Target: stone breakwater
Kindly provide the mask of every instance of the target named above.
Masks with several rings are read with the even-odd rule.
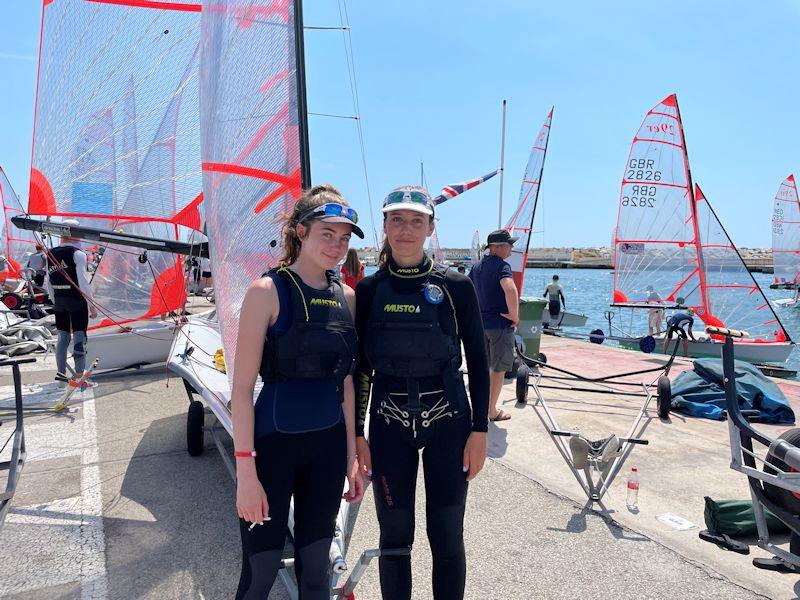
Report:
[[[613,252],[611,248],[605,247],[586,247],[582,248],[567,247],[563,248],[534,248],[529,251],[527,266],[531,268],[580,268],[613,269]],[[756,248],[739,248],[740,253],[750,271],[770,273],[773,271],[772,255],[770,249]],[[470,254],[470,248],[448,248],[442,250],[446,260],[455,263],[469,260]],[[359,257],[371,265],[377,259],[378,253],[373,247],[359,250]]]

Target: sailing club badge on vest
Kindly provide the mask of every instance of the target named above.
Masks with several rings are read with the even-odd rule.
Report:
[[[444,298],[444,293],[441,287],[437,285],[431,284],[426,284],[424,290],[424,296],[427,301],[432,304],[436,305],[442,302]]]

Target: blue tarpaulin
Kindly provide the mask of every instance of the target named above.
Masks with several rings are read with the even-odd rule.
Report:
[[[694,361],[694,370],[680,373],[672,383],[672,409],[693,416],[721,420],[725,409],[725,398],[723,384],[723,368],[721,359],[701,358]],[[753,365],[740,361],[735,361],[735,374],[740,408],[760,410],[760,422],[774,424],[794,424],[795,417],[788,401],[778,386],[767,378]]]

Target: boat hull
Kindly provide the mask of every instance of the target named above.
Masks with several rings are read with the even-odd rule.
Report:
[[[545,307],[543,315],[543,323],[546,327],[553,328],[557,327],[561,328],[568,327],[582,327],[586,325],[589,316],[583,314],[566,311],[561,311],[554,322],[552,321],[549,313]]]
[[[170,370],[181,377],[194,390],[201,401],[230,436],[233,436],[232,416],[230,406],[231,390],[227,374],[220,371],[214,365],[213,358],[218,349],[222,348],[222,340],[215,314],[205,313],[188,318],[187,322],[182,324],[178,335],[176,335],[168,354],[167,365]],[[349,504],[342,500],[336,522],[335,533],[330,550],[331,566],[334,574],[338,576],[347,568],[345,561],[346,550],[345,535],[349,514]],[[260,377],[256,389],[256,395],[261,387]],[[290,515],[290,523],[293,519]]]
[[[792,352],[793,344],[781,342],[768,343],[746,342],[736,342],[735,347],[735,356],[737,360],[758,364],[763,363],[784,363]],[[689,356],[693,358],[709,357],[714,358],[720,358],[722,349],[724,343],[711,340],[705,341],[695,341],[689,340],[688,349]],[[676,343],[680,343],[677,354],[679,356],[684,356],[682,340],[671,339],[664,349],[664,337],[655,337],[656,345],[653,353],[666,354],[672,354]],[[618,339],[620,344],[624,348],[639,350],[639,338]]]

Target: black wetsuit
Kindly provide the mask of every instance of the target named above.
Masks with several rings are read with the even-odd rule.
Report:
[[[265,383],[256,402],[254,443],[258,478],[267,494],[270,520],[250,529],[252,524],[240,518],[243,560],[236,600],[266,599],[275,580],[283,553],[291,499],[294,495],[294,526],[295,567],[301,600],[330,600],[329,552],[341,499],[347,466],[347,437],[341,406],[343,378],[351,371],[356,349],[354,326],[341,287],[332,281],[329,290],[317,290],[306,285],[297,275],[284,272],[270,274],[278,291],[280,311],[277,321],[268,331],[260,374]]]
[[[415,532],[414,507],[420,446],[425,477],[427,533],[433,556],[433,593],[436,600],[462,600],[464,593],[466,566],[463,538],[463,520],[468,485],[463,467],[463,451],[471,431],[487,432],[489,383],[481,314],[472,282],[464,275],[438,267],[432,277],[430,261],[426,258],[420,266],[402,269],[393,264],[362,280],[357,287],[356,327],[359,335],[359,351],[356,369],[357,435],[362,435],[368,407],[371,381],[375,381],[370,411],[369,441],[371,450],[373,486],[382,548],[412,546]],[[403,313],[407,323],[434,318],[432,329],[440,331],[426,343],[424,330],[401,335],[409,335],[407,347],[415,349],[408,364],[416,360],[435,360],[433,346],[443,347],[443,339],[453,339],[458,356],[456,367],[461,363],[460,345],[463,341],[469,373],[469,402],[460,377],[457,385],[443,372],[414,379],[381,375],[370,360],[371,336],[385,335],[398,326],[397,313]],[[411,598],[412,579],[410,556],[380,558],[381,593],[384,600],[407,600]],[[418,398],[423,411],[419,419],[405,419],[402,412],[410,407],[412,395]],[[424,292],[426,284],[444,288],[444,296],[433,290],[434,308]],[[387,319],[383,331],[376,328],[375,320]]]

